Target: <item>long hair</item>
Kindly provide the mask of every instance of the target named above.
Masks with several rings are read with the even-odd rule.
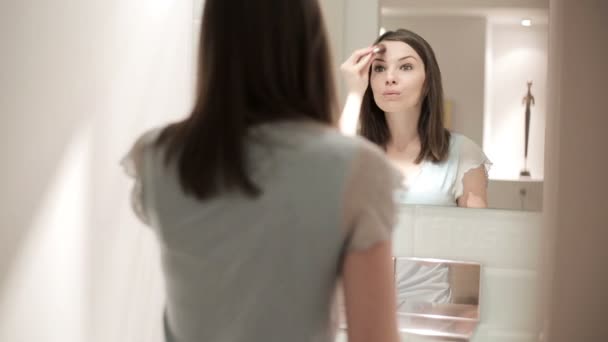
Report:
[[[245,145],[248,129],[257,124],[290,119],[307,119],[330,125],[335,123],[336,104],[334,82],[327,36],[319,4],[316,0],[206,0],[203,14],[199,49],[196,100],[190,116],[183,121],[167,126],[161,133],[156,144],[166,146],[165,164],[176,161],[180,183],[184,192],[202,200],[232,189],[240,190],[251,196],[257,196],[261,190],[250,177]]]
[[[446,159],[449,151],[450,132],[444,126],[444,100],[440,69],[433,51],[429,43],[414,32],[402,28],[395,31],[388,31],[376,39],[375,44],[385,41],[398,41],[406,43],[416,51],[423,61],[425,68],[425,81],[423,87],[421,112],[417,129],[420,138],[421,150],[415,161],[416,164],[428,159],[433,162],[439,162]],[[360,116],[360,134],[372,142],[385,149],[391,137],[385,114],[375,102],[370,84],[366,90],[363,99]]]

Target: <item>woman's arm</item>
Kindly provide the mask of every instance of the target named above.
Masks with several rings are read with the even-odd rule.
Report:
[[[342,111],[339,123],[340,130],[343,134],[348,135],[356,135],[357,131],[357,127],[363,96],[363,94],[358,94],[353,92],[348,94],[346,100],[344,107]]]
[[[466,172],[463,178],[463,194],[457,200],[458,207],[477,208],[487,208],[487,177],[485,167],[486,166],[482,165]]]
[[[373,47],[370,47],[362,49],[356,50],[340,67],[342,73],[347,87],[347,96],[346,100],[339,123],[340,129],[344,134],[351,135],[355,135],[356,133],[358,118],[363,98],[369,82],[369,68],[372,61],[373,51]]]
[[[347,254],[344,265],[343,276],[348,338],[348,342],[399,342],[396,317],[396,293],[394,281],[391,244],[391,240],[384,240],[365,250],[359,251],[352,251]]]
[[[386,158],[385,153],[370,143],[360,143],[358,154],[354,159],[351,173],[345,187],[343,207],[345,239],[345,254],[342,266],[342,275],[344,294],[344,300],[349,342],[398,342],[396,308],[396,295],[392,254],[392,231],[397,222],[397,206],[393,198],[394,189],[400,184],[402,177]]]

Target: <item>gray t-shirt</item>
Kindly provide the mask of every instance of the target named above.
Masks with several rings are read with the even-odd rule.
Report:
[[[380,241],[390,239],[397,215],[392,193],[402,180],[399,172],[392,167],[381,150],[362,139],[342,136],[336,129],[314,123],[301,121],[266,124],[251,128],[246,145],[253,180],[264,191],[260,197],[253,199],[236,192],[226,193],[202,202],[184,194],[179,184],[174,166],[165,167],[163,163],[163,148],[152,146],[160,130],[153,130],[140,137],[123,161],[126,171],[135,178],[132,203],[137,216],[155,231],[161,246],[162,263],[166,288],[165,333],[168,342],[224,341],[288,341],[293,342],[332,341],[334,332],[331,320],[336,284],[340,276],[345,253],[351,250],[365,250]]]

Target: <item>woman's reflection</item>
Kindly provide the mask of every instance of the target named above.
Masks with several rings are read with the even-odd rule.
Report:
[[[396,194],[400,203],[483,208],[487,207],[486,189],[488,180],[487,174],[491,163],[477,144],[465,136],[448,131],[443,124],[444,104],[441,73],[432,48],[422,37],[408,30],[387,31],[377,39],[373,46],[355,51],[341,66],[348,90],[348,95],[341,120],[341,128],[346,133],[354,134],[359,124],[359,134],[383,148],[389,158],[404,175],[403,188]]]

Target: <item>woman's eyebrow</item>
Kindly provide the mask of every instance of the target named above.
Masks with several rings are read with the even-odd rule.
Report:
[[[417,59],[412,55],[407,55],[409,56],[402,57],[398,59],[399,61],[404,60],[408,58],[410,58]]]
[[[407,55],[409,56],[405,56],[398,59],[398,61],[400,61],[404,60],[408,58],[410,58],[417,59],[412,55]],[[373,59],[375,60],[373,61],[386,62],[385,60],[380,58],[376,58],[377,59]]]

